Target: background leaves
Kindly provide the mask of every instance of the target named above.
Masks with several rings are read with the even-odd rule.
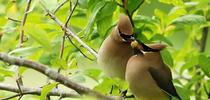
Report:
[[[146,0],[139,8],[138,6],[144,0],[127,0],[126,4],[129,14],[134,13],[132,17],[135,25],[134,30],[136,38],[146,43],[163,43],[167,45],[167,48],[162,51],[161,53],[165,63],[171,68],[176,88],[183,99],[186,100],[194,99],[201,100],[207,100],[209,97],[206,91],[210,92],[210,83],[209,79],[210,75],[210,38],[209,31],[203,29],[210,27],[210,11],[209,0]],[[45,16],[45,13],[37,1],[33,1],[24,29],[25,31],[23,47],[18,49],[20,26],[20,21],[23,16],[26,4],[26,1],[22,0],[0,0],[0,52],[3,52],[35,61],[51,66],[54,70],[58,70],[62,74],[78,83],[98,91],[105,94],[109,94],[111,87],[113,86],[113,95],[120,95],[119,90],[124,90],[127,88],[127,84],[117,79],[111,79],[103,73],[97,64],[95,59],[92,61],[83,56],[78,49],[71,44],[74,43],[83,53],[89,57],[94,58],[89,52],[73,39],[72,42],[66,39],[62,58],[59,57],[61,44],[64,34],[60,27],[55,24],[52,20]],[[70,29],[75,33],[92,48],[97,52],[102,42],[109,34],[115,26],[117,24],[120,13],[125,13],[125,9],[123,9],[121,0],[79,0],[78,6],[73,14],[69,24]],[[26,68],[16,69],[19,67],[9,65],[3,62],[0,62],[0,81],[3,83],[10,83],[16,85],[15,80],[18,72],[23,75],[23,79],[27,86],[41,87],[44,86],[41,96],[31,96],[27,95],[22,98],[23,100],[34,99],[45,99],[48,92],[58,84],[53,82],[40,74],[35,73]],[[62,22],[65,22],[68,15],[70,6],[68,2],[61,7],[55,14]],[[59,4],[63,2],[63,0],[43,0],[52,13]],[[12,93],[1,91],[0,97],[3,98],[10,96]],[[43,81],[38,82],[34,82],[34,77],[38,78]],[[59,88],[66,90],[66,88],[59,85]],[[75,0],[71,0],[74,7]],[[205,38],[203,34],[208,34]],[[203,38],[207,41],[202,42]],[[204,50],[200,50],[204,46]],[[18,21],[10,20],[14,19]]]

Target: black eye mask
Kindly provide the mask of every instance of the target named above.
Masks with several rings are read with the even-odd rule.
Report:
[[[120,36],[122,37],[124,42],[128,42],[128,43],[136,39],[134,38],[133,34],[131,35],[126,35],[123,33],[122,33],[118,28]]]
[[[154,49],[153,49],[149,47],[140,41],[135,39],[133,34],[131,35],[126,35],[119,30],[121,29],[118,29],[119,31],[120,36],[122,37],[124,42],[129,43],[135,40],[140,44],[141,44],[144,50],[142,51],[149,52],[157,52],[160,50]]]

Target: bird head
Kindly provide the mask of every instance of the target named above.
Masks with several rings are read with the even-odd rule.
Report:
[[[130,42],[136,39],[134,38],[133,33],[133,27],[129,18],[127,15],[121,14],[120,17],[117,27],[120,35],[121,36],[123,41],[126,42]]]
[[[141,42],[136,40],[135,40],[133,41],[132,41],[130,45],[131,45],[131,46],[134,50],[135,52],[139,54],[139,53],[143,54],[142,53],[141,51],[148,52],[158,52],[167,47],[166,46],[165,44],[149,44],[148,46]]]

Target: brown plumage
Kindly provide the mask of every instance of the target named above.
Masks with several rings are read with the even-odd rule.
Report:
[[[130,45],[129,41],[125,41],[128,39],[131,37],[132,37],[133,32],[133,28],[129,19],[128,16],[124,15],[120,15],[120,19],[117,25],[113,30],[109,36],[104,40],[99,50],[98,55],[97,61],[99,66],[101,66],[104,72],[111,76],[116,77],[123,79],[125,78],[125,71],[127,62],[129,58],[133,55],[133,51]]]
[[[165,64],[164,63],[161,57],[160,51],[166,47],[165,45],[161,44],[153,44],[148,46],[159,51],[153,52],[143,52],[138,50],[142,50],[143,47],[140,45],[136,46],[136,44],[132,42],[132,44],[131,44],[135,51],[140,51],[135,53],[137,53],[137,54],[131,57],[128,62],[127,64],[126,71],[126,80],[128,81],[130,90],[135,96],[138,100],[169,100],[171,97],[171,95],[176,97],[179,99],[181,99],[178,95],[172,82],[172,77],[171,72],[168,66]]]

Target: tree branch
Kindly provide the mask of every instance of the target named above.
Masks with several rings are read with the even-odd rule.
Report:
[[[70,14],[69,14],[65,23],[65,27],[67,28],[68,27],[68,23],[69,23],[71,16],[72,18],[73,13],[75,10],[77,6],[78,2],[78,0],[77,0],[72,10],[72,3],[70,0]],[[65,30],[61,44],[60,54],[60,58],[62,58],[64,50],[65,41],[65,37],[67,33],[66,32]]]
[[[108,100],[113,100],[113,97],[103,95],[95,91],[91,90],[91,89],[80,85],[74,82],[73,82],[66,77],[62,75],[51,69],[50,68],[49,66],[38,63],[33,61],[27,60],[20,58],[12,56],[9,55],[4,53],[0,53],[0,60],[1,60],[8,63],[13,65],[24,66],[24,67],[33,69],[45,75],[51,79],[56,81],[60,83],[69,88],[74,89],[77,93],[82,94],[93,96],[101,99]]]
[[[51,19],[52,19],[61,27],[64,32],[66,32],[66,34],[72,37],[78,42],[92,54],[96,57],[99,55],[91,48],[85,43],[74,33],[68,28],[65,27],[65,24],[64,24],[53,14],[48,10],[42,2],[40,2],[41,6],[45,9],[43,10],[47,12],[47,15],[49,15]]]
[[[21,22],[20,31],[20,35],[19,39],[20,37],[19,46],[17,47],[22,47],[23,43],[24,33],[24,26],[26,22],[27,16],[28,15],[31,3],[32,0],[28,0],[27,3],[27,4],[24,14],[23,18]]]
[[[23,86],[21,87],[22,91],[22,92],[21,94],[19,88],[14,86],[0,83],[0,90],[3,90],[12,92],[16,93],[18,93],[14,95],[0,100],[6,100],[10,99],[23,95],[31,94],[32,95],[41,95],[41,90],[43,89],[39,88],[35,88],[23,87]],[[58,89],[54,89],[52,90],[47,94],[50,96],[61,96],[62,98],[69,97],[74,98],[78,98],[81,96],[79,95],[74,93],[66,92]]]
[[[21,21],[16,19],[10,18],[12,17],[7,17],[8,20],[10,20],[14,22],[21,23]]]

